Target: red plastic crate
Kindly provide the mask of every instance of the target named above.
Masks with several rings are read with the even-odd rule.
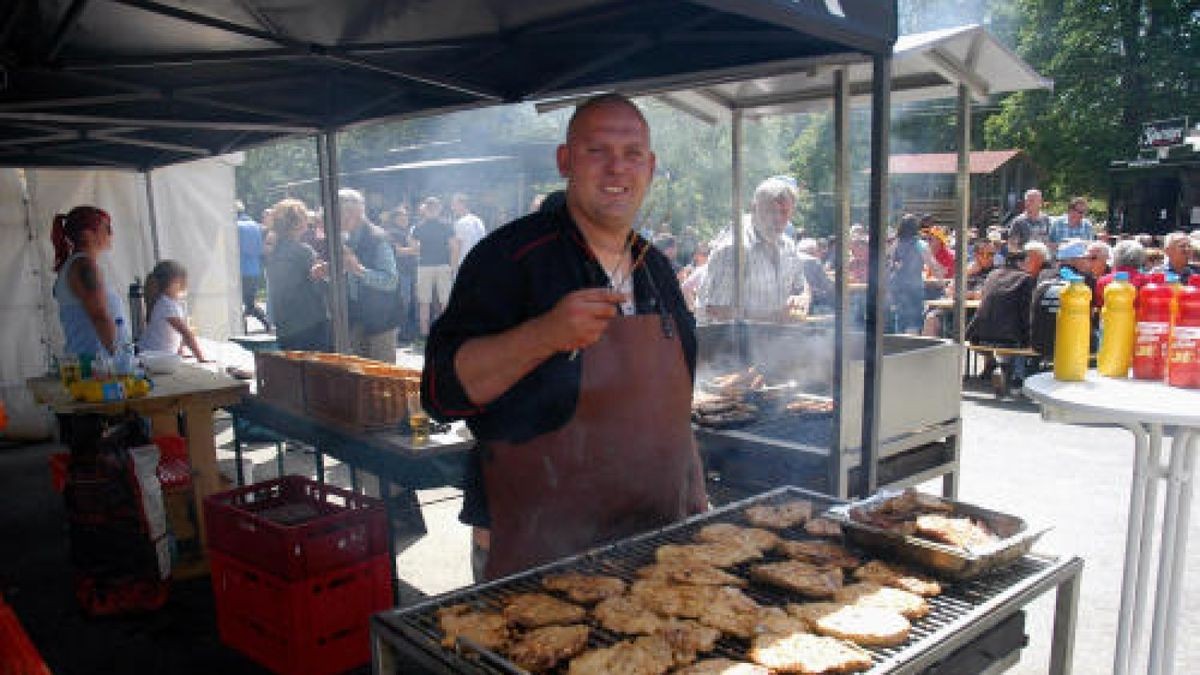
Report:
[[[190,466],[186,444],[186,440],[178,436],[166,435],[155,437],[153,441],[160,451],[160,458],[157,473],[163,487],[168,489],[188,487],[191,483]],[[52,488],[58,493],[62,493],[65,487],[71,459],[70,453],[53,453],[49,458]]]
[[[291,580],[300,579],[362,561],[388,552],[386,512],[382,501],[298,476],[285,476],[206,497],[204,506],[209,548],[235,557],[258,568]]]
[[[51,675],[51,671],[44,662],[39,652],[28,636],[15,613],[4,601],[0,598],[0,673],[7,675]]]
[[[239,651],[274,672],[299,675],[320,675],[343,672],[370,661],[369,617],[374,613],[393,606],[391,558],[387,555],[376,556],[364,562],[298,581],[285,580],[222,553],[211,552],[210,562],[220,638],[227,645]]]
[[[70,453],[55,453],[50,455],[49,460],[52,487],[55,492],[61,493],[64,491],[71,459]]]

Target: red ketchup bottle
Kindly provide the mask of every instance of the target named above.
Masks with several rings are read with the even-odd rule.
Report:
[[[1166,377],[1167,355],[1174,292],[1165,283],[1164,274],[1150,275],[1148,282],[1138,291],[1134,352],[1132,362],[1132,374],[1135,379],[1163,381]]]
[[[1200,274],[1192,278],[1190,286],[1182,286],[1176,291],[1178,313],[1172,333],[1168,355],[1168,383],[1173,386],[1188,388],[1200,388]]]

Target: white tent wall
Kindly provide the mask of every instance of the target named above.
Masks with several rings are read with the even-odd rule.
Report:
[[[155,263],[144,175],[135,172],[111,170],[24,170],[26,190],[22,189],[21,170],[0,168],[0,282],[4,291],[0,306],[0,384],[21,384],[26,378],[46,371],[49,355],[62,348],[62,336],[51,291],[54,279],[49,231],[54,215],[81,204],[96,205],[108,211],[114,220],[114,247],[100,263],[106,278],[124,297],[135,275],[143,278]],[[189,308],[199,334],[223,340],[240,328],[240,283],[234,215],[234,166],[238,156],[207,159],[154,171],[152,177],[161,256],[181,261],[189,270]]]
[[[221,341],[241,332],[240,275],[235,209],[234,168],[242,157],[237,154],[172,166],[154,171],[151,176],[161,257],[181,262],[189,271],[188,310],[198,334]],[[145,267],[140,275],[144,277],[151,267]]]

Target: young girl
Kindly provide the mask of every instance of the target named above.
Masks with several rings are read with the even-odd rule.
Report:
[[[187,326],[185,313],[180,298],[187,290],[187,270],[179,263],[172,260],[162,260],[148,275],[145,286],[145,303],[149,319],[140,343],[142,351],[157,351],[171,353],[182,353],[182,346],[186,345],[198,361],[205,361],[200,347],[192,330]]]

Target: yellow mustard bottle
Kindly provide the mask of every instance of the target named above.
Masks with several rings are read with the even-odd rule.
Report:
[[[1064,268],[1063,277],[1071,283],[1060,293],[1060,306],[1056,321],[1056,331],[1054,355],[1054,374],[1056,379],[1066,381],[1082,381],[1086,375],[1089,353],[1091,292],[1083,282],[1083,278]]]
[[[1136,289],[1129,281],[1129,274],[1125,272],[1117,272],[1113,281],[1104,288],[1104,303],[1101,312],[1102,335],[1097,360],[1097,370],[1100,375],[1122,378],[1127,377],[1132,359],[1135,334],[1136,316],[1134,305],[1136,297]]]

